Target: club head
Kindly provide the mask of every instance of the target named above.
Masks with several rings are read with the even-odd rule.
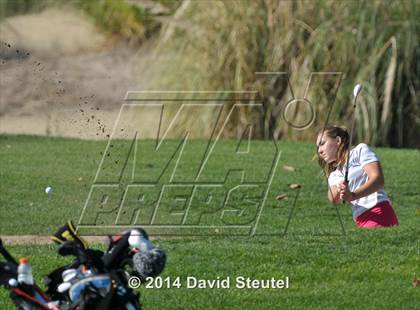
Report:
[[[63,282],[65,283],[61,283],[57,288],[57,292],[62,293],[63,293],[69,289],[72,285],[72,284],[68,282]]]
[[[353,95],[355,99],[361,91],[362,90],[362,86],[360,84],[356,84],[353,90]]]
[[[63,270],[62,276],[63,282],[69,282],[74,279],[77,275],[77,270],[72,268],[73,269],[68,269],[64,271]]]

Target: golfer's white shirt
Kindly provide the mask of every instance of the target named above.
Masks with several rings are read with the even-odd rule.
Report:
[[[363,168],[366,165],[373,162],[379,162],[377,155],[370,149],[368,145],[361,143],[355,147],[350,151],[349,170],[349,184],[348,186],[350,191],[353,192],[368,181],[368,177]],[[367,196],[351,202],[353,217],[355,219],[364,212],[369,209],[374,207],[378,203],[388,200],[388,196],[382,187],[380,190]],[[336,170],[331,173],[328,179],[329,186],[337,185],[343,182],[346,169],[346,164],[343,167],[339,166]]]

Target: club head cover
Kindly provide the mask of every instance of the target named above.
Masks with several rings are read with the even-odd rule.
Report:
[[[78,234],[72,221],[68,221],[68,222],[59,228],[54,234],[51,238],[55,243],[61,244],[65,243],[67,241],[74,241],[80,244],[80,245],[83,249],[87,249],[88,247],[88,243]]]
[[[105,268],[111,269],[114,268],[118,268],[126,256],[129,251],[129,246],[128,239],[130,235],[130,232],[127,232],[121,236],[122,237],[117,240],[113,240],[109,250],[102,256],[102,260]]]
[[[66,241],[59,246],[58,253],[62,256],[67,256],[72,255],[78,257],[81,250],[82,252],[84,249],[79,243],[73,240]]]
[[[155,277],[159,275],[163,270],[165,266],[166,262],[166,254],[163,250],[158,247],[156,247],[149,251],[140,252],[133,254],[133,268],[143,283],[147,277]]]

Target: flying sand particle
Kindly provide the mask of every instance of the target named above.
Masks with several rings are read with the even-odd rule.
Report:
[[[296,169],[294,167],[285,165],[284,167],[283,165],[283,169],[286,171],[291,172],[295,172]]]
[[[288,184],[288,187],[291,189],[297,189],[303,187],[299,184],[293,183],[292,184]]]
[[[276,200],[281,201],[279,200],[287,199],[287,194],[281,194],[276,196]]]

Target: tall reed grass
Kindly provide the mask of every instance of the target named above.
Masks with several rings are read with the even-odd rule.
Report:
[[[335,102],[328,121],[348,125],[353,110],[351,102],[353,85],[363,83],[364,90],[359,99],[356,114],[356,139],[376,145],[404,147],[420,146],[417,135],[420,130],[418,95],[420,74],[419,65],[419,6],[415,0],[395,1],[339,1],[327,0],[305,1],[243,0],[217,1],[198,1],[184,0],[162,31],[160,51],[164,54],[171,50],[172,56],[160,79],[161,85],[177,89],[242,90],[259,90],[263,95],[264,109],[259,112],[244,110],[245,115],[259,113],[248,117],[258,117],[261,123],[259,137],[266,138],[271,135],[300,140],[314,140],[314,128],[320,128],[325,124],[331,103]],[[339,84],[340,74],[323,76],[311,85],[307,97],[314,105],[317,121],[307,130],[292,129],[281,117],[285,104],[292,96],[286,78],[278,75],[256,75],[256,72],[288,72],[295,97],[302,97],[305,91],[310,72],[340,72],[342,80]],[[304,107],[295,106],[292,110],[297,118],[305,117]],[[238,118],[238,126],[244,126],[247,118]]]
[[[108,0],[104,1],[96,0],[73,0],[71,4],[82,9],[86,13],[93,18],[94,22],[103,30],[121,39],[121,38],[133,43],[138,43],[144,41],[147,35],[154,30],[157,25],[149,15],[140,7],[135,5],[131,5],[128,1],[114,0]]]

